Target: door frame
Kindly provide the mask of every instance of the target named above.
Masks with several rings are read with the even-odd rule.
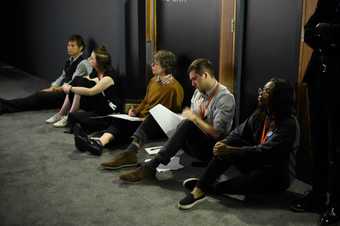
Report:
[[[218,68],[219,70],[218,79],[220,83],[228,87],[232,93],[234,93],[237,104],[239,102],[238,91],[240,86],[237,81],[236,74],[235,62],[239,60],[235,60],[236,45],[241,45],[241,41],[236,41],[236,36],[241,33],[235,28],[240,26],[237,21],[237,13],[239,10],[237,2],[241,0],[219,0],[220,29],[219,34],[219,63]],[[158,36],[157,29],[157,11],[156,13],[157,5],[157,0],[146,0],[146,64],[151,63],[152,55],[158,50],[157,41]],[[236,119],[238,119],[238,111],[236,111]]]

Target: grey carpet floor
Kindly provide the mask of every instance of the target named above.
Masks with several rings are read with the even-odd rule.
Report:
[[[50,111],[26,112],[0,115],[0,226],[19,225],[31,226],[46,225],[51,226],[63,225],[67,226],[76,225],[156,225],[219,225],[242,226],[250,225],[259,226],[310,226],[317,225],[318,215],[305,213],[299,214],[288,211],[289,202],[295,198],[295,193],[302,193],[307,187],[298,181],[294,182],[289,192],[283,194],[258,197],[254,197],[242,202],[234,199],[223,197],[209,197],[206,201],[189,211],[181,211],[176,206],[177,202],[186,195],[180,183],[187,177],[199,175],[203,169],[190,167],[191,158],[184,156],[182,160],[186,167],[176,172],[173,179],[165,181],[146,181],[134,184],[126,184],[119,182],[118,175],[126,170],[121,170],[113,172],[99,170],[99,164],[108,159],[119,150],[106,150],[102,156],[96,157],[76,151],[74,147],[73,136],[63,133],[63,129],[56,129],[43,122],[56,111]],[[20,77],[21,83],[0,74],[0,97],[16,97],[32,91],[43,85],[37,85],[37,81],[31,78],[24,80]],[[145,158],[145,153],[140,153],[140,158]]]

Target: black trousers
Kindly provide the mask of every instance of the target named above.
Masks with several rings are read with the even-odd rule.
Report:
[[[98,113],[92,111],[90,112],[78,111],[80,112],[75,112],[69,113],[68,118],[68,124],[71,129],[72,129],[75,124],[79,123],[86,132],[89,133],[100,131],[102,131],[108,127],[110,126],[112,119],[111,117],[107,117],[99,116]]]
[[[3,113],[10,113],[26,111],[33,111],[58,108],[62,106],[65,96],[66,95],[62,92],[50,92],[40,91],[26,97],[9,100],[1,99],[2,109]]]
[[[197,186],[206,192],[208,191],[219,194],[227,193],[230,194],[258,194],[281,191],[285,190],[289,185],[290,183],[280,178],[281,172],[278,172],[272,168],[265,168],[261,165],[257,165],[257,160],[253,158],[239,156],[227,157],[229,158],[221,157],[213,157],[204,173],[201,176]],[[215,182],[232,164],[243,173],[241,175],[219,183]]]
[[[161,163],[165,165],[169,163],[171,159],[171,157],[175,156],[178,151],[182,149],[189,155],[198,159],[202,161],[208,162],[212,157],[212,149],[216,142],[216,140],[207,135],[192,122],[188,120],[183,120],[178,126],[174,134],[168,140],[155,158]]]
[[[145,142],[152,139],[161,138],[166,136],[152,116],[148,116],[143,122],[137,121],[130,121],[117,118],[109,117],[98,117],[97,113],[89,112],[77,112],[69,114],[68,119],[71,126],[77,123],[81,124],[84,129],[89,133],[94,132],[111,133],[114,137],[114,141],[118,143],[124,143],[130,140],[132,134]]]
[[[108,132],[114,135],[115,139],[120,140],[124,142],[128,141],[131,137],[132,136],[138,138],[143,144],[149,140],[162,138],[165,137],[165,134],[151,115],[150,115],[145,118],[143,122],[131,121],[130,121],[119,119],[114,118],[109,127],[105,132]]]
[[[327,191],[329,191],[331,195],[331,202],[336,203],[340,206],[340,167],[339,144],[339,121],[340,112],[339,97],[338,99],[339,94],[337,84],[332,76],[338,76],[338,74],[333,71],[332,72],[316,74],[308,84],[309,91],[311,126],[311,134],[313,150],[313,156],[314,162],[312,187],[314,192],[318,195],[325,197]],[[337,71],[340,72],[339,68]]]
[[[141,143],[144,144],[148,141],[151,140],[155,139],[166,138],[166,134],[163,131],[159,125],[155,120],[152,115],[150,115],[145,118],[145,119],[136,130],[133,134],[133,138],[134,137],[138,138]]]

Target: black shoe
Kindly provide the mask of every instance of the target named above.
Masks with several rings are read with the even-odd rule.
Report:
[[[4,108],[2,102],[0,98],[0,116],[2,114],[4,110],[2,109]]]
[[[337,225],[337,224],[340,220],[339,209],[335,207],[329,207],[326,211],[322,216],[320,220],[320,226],[333,226]]]
[[[95,140],[89,139],[87,135],[82,129],[80,125],[78,126],[77,127],[77,123],[73,128],[75,145],[78,150],[82,152],[84,152],[89,151],[91,154],[96,155],[101,155],[103,151],[103,146],[99,140]]]
[[[73,136],[77,136],[81,137],[86,138],[88,137],[86,132],[83,129],[79,123],[76,123],[71,129],[73,134],[75,135]]]
[[[206,198],[206,196],[204,195],[200,197],[195,199],[193,195],[191,193],[189,194],[184,198],[178,202],[178,208],[181,209],[186,210],[184,209],[189,209],[193,207],[197,204],[205,200]]]
[[[86,137],[75,136],[75,144],[78,150],[82,152],[86,152],[87,151],[94,155],[100,156],[102,154],[103,150],[103,146],[99,140],[95,140],[89,139]]]
[[[7,103],[5,99],[0,98],[0,115],[4,113],[11,113],[18,112],[18,110],[12,107]]]
[[[5,99],[0,98],[0,115],[4,113],[9,113],[9,111],[10,113],[9,108],[6,104],[4,100]]]
[[[323,211],[324,211],[326,204],[325,206],[326,200],[326,196],[315,195],[315,193],[311,192],[308,193],[308,194],[303,197],[292,202],[290,206],[290,209],[295,212],[313,212],[320,213]]]
[[[85,143],[88,143],[88,137],[87,135],[83,130],[80,124],[78,124],[78,123],[74,125],[72,131],[73,129],[74,136],[74,140],[76,148],[81,152],[85,152],[87,151]]]
[[[195,187],[197,183],[200,180],[197,178],[189,178],[185,180],[184,180],[182,184],[183,187],[189,191],[192,191]]]

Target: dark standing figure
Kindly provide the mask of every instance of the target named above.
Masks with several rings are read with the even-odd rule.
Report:
[[[291,209],[300,212],[322,212],[327,209],[322,215],[320,225],[331,225],[339,221],[340,205],[339,155],[336,151],[338,143],[339,132],[335,130],[339,122],[339,94],[337,91],[336,77],[340,75],[340,0],[319,0],[316,10],[305,26],[305,41],[314,51],[305,75],[304,80],[308,85],[310,105],[311,127],[314,163],[312,189],[306,196],[292,203]],[[326,208],[327,192],[330,192],[330,201],[327,208]]]

